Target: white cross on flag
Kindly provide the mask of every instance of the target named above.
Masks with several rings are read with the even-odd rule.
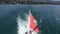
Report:
[[[31,12],[30,15],[30,28],[37,33],[39,32],[38,26],[36,21],[33,15],[32,14]]]

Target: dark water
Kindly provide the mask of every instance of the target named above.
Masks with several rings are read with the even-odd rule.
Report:
[[[32,13],[37,21],[39,29],[41,30],[39,31],[43,31],[40,33],[45,34],[60,34],[60,5],[0,5],[0,34],[17,34],[17,29],[18,31],[17,26],[17,24],[16,19],[19,12],[22,18],[23,18],[22,14],[25,13],[29,14],[27,13],[29,13],[29,9],[32,9]],[[42,21],[42,23],[40,23],[40,18]]]

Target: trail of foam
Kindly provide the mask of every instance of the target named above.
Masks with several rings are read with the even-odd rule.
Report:
[[[21,16],[19,14],[17,19],[18,25],[18,34],[25,34],[26,31],[28,31],[29,23],[29,17],[26,13],[25,16],[26,20],[24,20],[20,18]]]

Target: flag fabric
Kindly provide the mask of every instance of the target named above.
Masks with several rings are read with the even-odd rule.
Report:
[[[37,23],[33,15],[32,14],[31,12],[30,14],[30,28],[34,30],[34,31],[38,33],[39,31]]]

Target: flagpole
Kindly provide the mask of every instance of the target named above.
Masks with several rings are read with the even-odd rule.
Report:
[[[29,33],[32,34],[30,31],[31,31],[30,26],[30,17],[31,9],[29,9]]]
[[[29,29],[30,27],[30,17],[31,9],[29,9]]]

